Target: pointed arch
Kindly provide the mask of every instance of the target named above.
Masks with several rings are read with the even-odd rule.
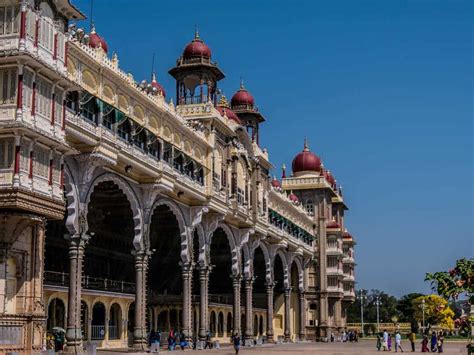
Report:
[[[125,194],[130,205],[133,217],[134,229],[134,234],[133,245],[138,250],[144,247],[142,210],[138,197],[131,186],[128,181],[117,175],[112,173],[105,173],[100,175],[99,175],[91,182],[86,195],[85,204],[86,216],[91,197],[95,187],[102,182],[111,181],[116,184],[121,191]]]
[[[80,197],[76,182],[68,164],[65,162],[64,177],[64,187],[66,202],[66,210],[67,216],[65,225],[69,233],[72,235],[78,234],[85,231],[80,231]],[[87,226],[84,227],[87,229]]]

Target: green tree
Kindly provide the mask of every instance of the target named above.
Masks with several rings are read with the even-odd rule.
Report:
[[[402,322],[410,322],[414,319],[414,315],[415,311],[413,307],[413,300],[419,297],[423,296],[423,294],[417,293],[411,293],[401,297],[398,301],[397,305],[397,309],[399,313],[400,317],[399,321]]]

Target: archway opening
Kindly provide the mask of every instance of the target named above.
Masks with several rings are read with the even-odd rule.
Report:
[[[121,328],[122,319],[121,312],[121,307],[117,303],[113,303],[110,309],[109,324],[109,339],[113,340],[114,339],[118,339],[120,338]]]
[[[232,258],[231,249],[228,237],[222,228],[218,228],[213,234],[210,249],[210,261],[212,266],[212,270],[210,274],[209,291],[209,301],[224,304],[232,305],[233,301],[232,272]]]
[[[254,277],[253,290],[253,304],[254,310],[265,312],[267,308],[267,297],[266,290],[267,272],[266,268],[267,268],[264,254],[261,248],[259,247],[254,251],[253,266],[253,273]],[[258,329],[254,327],[254,332]]]
[[[284,310],[285,302],[284,292],[285,288],[285,276],[283,262],[282,258],[277,254],[274,260],[274,284],[275,282],[274,291],[274,325],[273,323],[275,334],[276,336],[281,337],[283,334],[284,330],[285,318],[284,320],[285,314]]]
[[[128,198],[114,181],[104,181],[96,185],[90,197],[87,216],[89,232],[92,236],[86,248],[84,265],[85,281],[85,288],[133,294],[135,290],[135,275],[134,258],[131,252],[133,249],[134,227],[133,215]]]
[[[294,261],[291,266],[291,289],[290,304],[291,314],[290,316],[292,320],[291,323],[292,327],[292,331],[297,337],[301,333],[300,324],[301,314],[304,310],[300,309],[299,296],[300,286],[299,288],[300,281],[299,268]]]
[[[91,340],[103,340],[105,337],[105,328],[106,310],[104,304],[100,302],[94,304],[92,312],[91,338]]]
[[[163,204],[156,207],[153,212],[150,227],[150,247],[153,252],[149,267],[149,288],[148,303],[151,307],[159,309],[164,306],[170,307],[170,311],[166,315],[166,324],[162,311],[158,317],[158,329],[152,330],[160,330],[165,333],[164,337],[171,329],[179,331],[181,327],[180,314],[182,307],[182,296],[181,243],[181,235],[179,221],[171,209],[168,205]]]
[[[48,308],[47,329],[50,332],[57,327],[65,329],[65,316],[66,318],[65,310],[65,306],[62,300],[58,298],[55,298],[50,301]]]

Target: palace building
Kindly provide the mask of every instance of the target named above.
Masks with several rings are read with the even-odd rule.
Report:
[[[276,341],[326,340],[329,333],[343,330],[347,305],[354,301],[354,239],[345,227],[344,217],[347,206],[335,178],[305,142],[293,160],[291,173],[284,170],[280,180],[270,176],[273,168],[267,150],[261,147],[259,138],[270,120],[257,107],[257,101],[243,84],[229,100],[220,94],[219,83],[226,76],[213,58],[218,57],[197,33],[168,72],[176,81],[176,90],[165,89],[158,83],[164,72],[141,83],[120,68],[118,54],[112,54],[105,39],[94,28],[88,33],[70,22],[85,17],[69,0],[0,0],[0,351],[43,350],[47,335],[54,328],[66,329],[66,351],[81,352],[87,344],[97,344],[99,348],[128,348],[146,350],[150,330],[161,330],[163,340],[171,329],[203,341],[209,333],[214,340],[228,343],[231,334],[240,333],[248,344]]]

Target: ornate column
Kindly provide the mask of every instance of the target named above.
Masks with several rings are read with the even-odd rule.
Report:
[[[69,241],[70,280],[68,294],[68,311],[66,337],[66,345],[68,352],[82,352],[81,309],[82,277],[83,260],[85,247],[90,237],[87,233],[83,233],[81,234],[76,234],[67,237]]]
[[[286,342],[290,341],[291,331],[290,315],[291,291],[291,287],[286,287],[284,295],[285,299],[284,304],[285,311],[284,312],[285,317],[284,322],[284,338]]]
[[[208,290],[209,276],[210,270],[208,266],[201,266],[199,269],[200,291],[200,306],[199,315],[200,319],[199,324],[199,340],[205,340],[208,328]]]
[[[245,294],[245,309],[246,319],[245,338],[247,344],[247,339],[252,339],[254,335],[253,332],[253,310],[252,299],[253,283],[254,281],[252,277],[249,277],[244,280]]]
[[[240,305],[241,299],[240,295],[241,291],[241,275],[239,274],[237,275],[232,275],[231,277],[233,281],[233,334],[237,333],[237,334],[241,335],[241,309]]]
[[[306,299],[304,291],[300,291],[299,294],[299,304],[300,322],[300,326],[299,335],[300,341],[304,341],[306,338]]]
[[[137,350],[145,350],[147,345],[146,322],[146,285],[148,265],[148,260],[150,256],[150,252],[147,250],[137,250],[133,252],[135,259],[136,283],[135,298],[135,317],[134,340],[133,347]]]
[[[266,334],[266,338],[267,342],[273,342],[274,338],[273,322],[274,300],[274,288],[275,284],[272,282],[268,283],[266,283],[267,303],[267,315]]]
[[[184,333],[185,337],[189,339],[191,336],[192,325],[191,324],[191,289],[192,271],[192,267],[191,263],[183,263],[182,266],[183,293],[182,318],[182,332]]]
[[[341,323],[342,317],[342,304],[341,299],[337,299],[335,302],[334,313],[335,325],[340,331],[342,327],[342,321]]]

